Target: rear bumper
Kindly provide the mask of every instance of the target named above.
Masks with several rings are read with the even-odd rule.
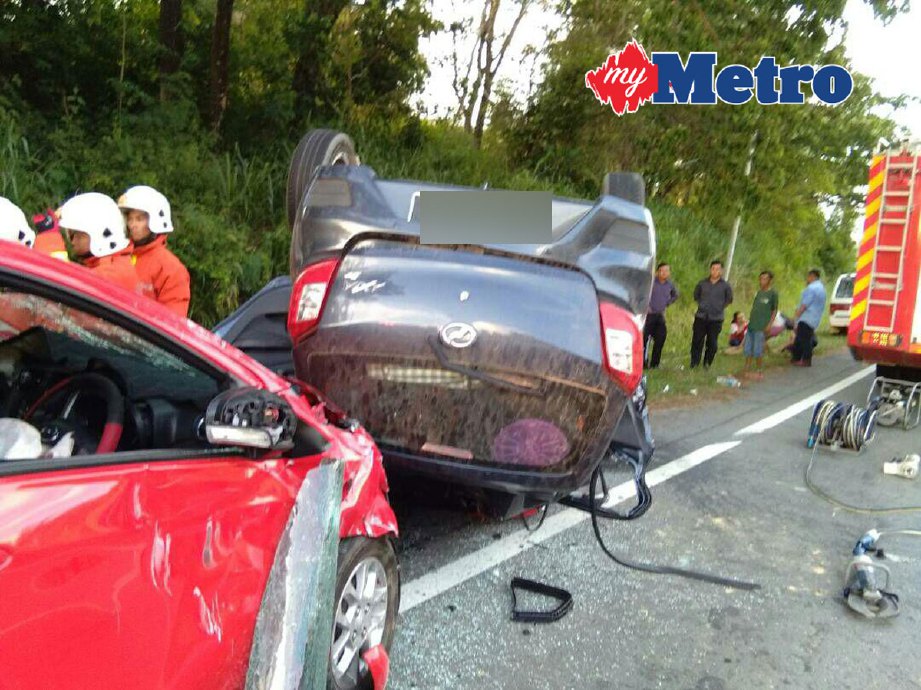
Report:
[[[829,323],[831,327],[838,328],[847,328],[849,324],[850,316],[849,310],[842,310],[829,313]]]
[[[858,324],[850,323],[848,334],[848,345],[853,357],[857,360],[871,363],[906,367],[921,370],[921,343],[914,343],[903,334],[897,333],[893,334],[861,330]]]
[[[538,471],[489,465],[485,463],[467,463],[444,457],[416,454],[403,448],[380,445],[387,468],[419,475],[442,482],[497,491],[504,493],[525,495],[526,499],[542,502],[554,501],[584,485],[614,439],[614,424],[610,434],[596,439],[567,470],[559,472]],[[622,415],[627,401],[623,399],[618,405],[618,417]]]
[[[921,370],[921,347],[915,352],[903,349],[886,348],[863,346],[856,346],[850,345],[852,356],[857,360],[869,363],[899,366]]]
[[[443,460],[416,456],[397,449],[384,452],[390,468],[402,469],[437,480],[517,495],[524,498],[523,505],[558,500],[584,486],[602,458],[610,452],[625,452],[635,457],[643,458],[643,474],[654,453],[655,448],[646,405],[646,384],[644,378],[629,401],[625,401],[615,433],[598,449],[597,458],[593,460],[586,455],[586,461],[580,464],[577,471],[553,474],[542,472],[511,471],[481,466],[466,466]]]

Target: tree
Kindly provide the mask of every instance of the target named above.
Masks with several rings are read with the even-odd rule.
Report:
[[[311,112],[322,106],[331,95],[325,92],[322,75],[324,65],[328,58],[331,33],[341,12],[349,5],[349,0],[306,0],[304,13],[301,23],[301,29],[294,37],[294,48],[297,56],[293,76],[292,86],[295,96],[295,104],[298,112]]]
[[[217,0],[217,5],[212,37],[210,59],[210,94],[208,112],[208,123],[213,130],[219,130],[222,118],[227,106],[230,51],[230,39],[234,0]]]
[[[472,133],[477,147],[481,144],[488,110],[490,106],[495,79],[520,24],[533,0],[516,0],[517,11],[510,28],[504,36],[496,34],[496,24],[502,0],[484,0],[475,40],[467,64],[462,66],[459,54],[458,37],[471,26],[471,21],[453,23],[451,27],[453,50],[451,58],[453,70],[452,84],[466,131]]]
[[[168,85],[169,79],[179,71],[183,52],[182,10],[183,0],[161,0],[159,18],[159,41],[161,49],[159,64],[160,98],[161,102],[168,99],[169,90]]]
[[[608,170],[637,170],[644,174],[651,199],[690,208],[707,218],[726,249],[732,223],[740,204],[743,210],[739,267],[756,260],[776,266],[847,254],[832,247],[847,235],[828,231],[833,226],[825,217],[846,218],[861,201],[853,190],[865,182],[866,164],[879,137],[891,132],[894,124],[871,113],[881,100],[861,75],[855,75],[855,90],[848,100],[834,108],[811,102],[805,86],[806,104],[764,107],[753,101],[741,106],[642,106],[637,113],[618,117],[585,92],[584,75],[634,36],[649,50],[718,51],[720,67],[733,63],[754,66],[762,55],[774,55],[779,64],[848,64],[841,41],[843,3],[838,1],[753,3],[742,0],[693,0],[685,4],[664,0],[631,0],[613,5],[592,0],[572,0],[562,5],[568,33],[550,47],[545,79],[523,111],[506,123],[501,137],[510,143],[512,157],[523,160],[540,174],[572,180],[584,195],[596,195],[601,177]],[[878,18],[891,18],[897,3],[873,0]],[[754,132],[759,139],[750,178],[744,174]],[[755,239],[760,253],[754,258],[744,253],[745,240]]]

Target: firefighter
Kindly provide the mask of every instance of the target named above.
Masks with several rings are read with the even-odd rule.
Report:
[[[132,245],[126,234],[124,219],[115,201],[106,195],[98,193],[84,193],[69,199],[60,209],[59,226],[67,232],[73,252],[74,260],[106,279],[133,292],[137,290],[138,278],[131,259]]]
[[[155,300],[181,317],[188,316],[190,297],[190,276],[185,266],[166,246],[168,234],[173,231],[170,204],[164,195],[152,187],[142,185],[129,188],[117,201],[125,216],[129,235],[134,244],[133,259],[139,280],[139,292]]]
[[[14,204],[6,198],[0,197],[0,240],[18,242],[27,247],[31,248],[35,240],[35,234],[29,225],[23,212]]]
[[[36,251],[69,262],[68,250],[58,223],[58,215],[56,211],[49,208],[44,212],[33,215],[32,221],[37,233],[34,246]]]
[[[34,325],[32,310],[22,303],[30,298],[14,290],[0,290],[0,340],[5,340]],[[14,204],[6,198],[0,197],[0,252],[4,251],[3,244],[7,242],[14,242],[30,248],[34,245],[35,234],[28,224],[25,214]]]

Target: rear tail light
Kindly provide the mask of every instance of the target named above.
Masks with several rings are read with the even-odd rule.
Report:
[[[303,270],[295,282],[292,290],[287,323],[288,331],[293,343],[297,342],[314,330],[319,322],[330,284],[335,276],[338,265],[338,260],[330,259],[312,265]]]
[[[606,369],[616,384],[629,394],[633,393],[639,383],[642,376],[643,359],[642,336],[639,326],[633,315],[621,308],[609,303],[601,303],[600,308],[603,350]]]
[[[841,311],[849,311],[852,305],[849,304],[830,304],[830,313],[835,313]]]

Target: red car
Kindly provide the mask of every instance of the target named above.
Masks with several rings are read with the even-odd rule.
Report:
[[[46,258],[12,244],[0,241],[0,451],[0,519],[0,686],[4,688],[182,688],[295,687],[299,678],[339,688],[381,683],[399,601],[398,567],[391,542],[398,532],[378,449],[363,429],[329,406],[306,384],[282,379],[198,325],[176,317],[149,300],[107,284],[80,267]]]

